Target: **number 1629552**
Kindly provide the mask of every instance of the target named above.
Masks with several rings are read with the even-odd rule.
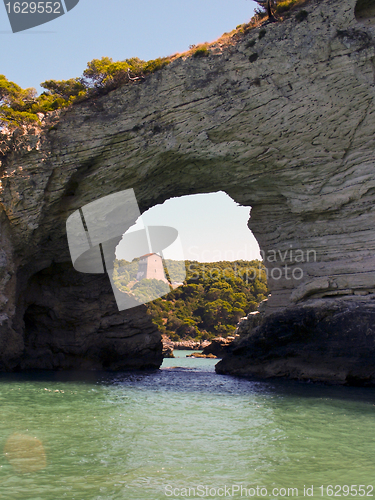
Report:
[[[7,10],[9,14],[13,11],[16,14],[32,14],[37,13],[41,14],[45,13],[50,14],[63,14],[62,6],[60,1],[51,2],[51,1],[44,2],[39,1],[37,2],[15,2],[12,6],[10,2],[6,4]]]
[[[321,496],[326,495],[332,497],[374,497],[373,493],[374,487],[371,485],[365,486],[367,485],[334,485],[336,486],[330,485],[326,486],[320,486],[316,489],[320,490]]]

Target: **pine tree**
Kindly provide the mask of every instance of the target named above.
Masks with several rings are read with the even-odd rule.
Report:
[[[260,6],[263,10],[263,12],[267,12],[268,17],[269,22],[276,21],[276,19],[274,16],[272,11],[278,0],[255,0]]]

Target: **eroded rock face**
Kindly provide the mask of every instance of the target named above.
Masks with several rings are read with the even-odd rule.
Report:
[[[62,369],[107,369],[114,370],[134,368],[159,368],[161,351],[160,335],[145,313],[145,308],[141,306],[120,313],[114,301],[111,286],[107,275],[100,276],[77,273],[70,264],[52,264],[36,274],[30,279],[25,297],[25,313],[24,317],[25,331],[24,339],[26,356],[20,362],[20,369],[37,368]]]
[[[263,378],[278,377],[352,385],[375,385],[374,349],[375,345],[374,329],[375,315],[375,301],[362,301],[349,297],[341,300],[329,300],[307,301],[303,304],[272,313],[260,326],[251,329],[237,341],[233,342],[227,349],[228,355],[216,365],[216,372],[243,376],[250,376]]]
[[[202,354],[207,356],[211,354],[218,358],[222,358],[225,357],[227,348],[229,347],[233,340],[233,336],[229,339],[219,337],[212,340],[212,342],[203,349]]]
[[[36,317],[43,318],[40,307],[49,307],[48,297],[32,291],[45,271],[56,265],[48,286],[51,290],[71,272],[65,230],[66,219],[73,211],[94,200],[123,189],[134,188],[142,211],[173,196],[224,190],[236,201],[252,208],[249,224],[264,253],[272,293],[267,306],[267,315],[299,307],[307,301],[314,309],[349,296],[358,305],[355,314],[375,297],[374,165],[375,127],[375,71],[374,28],[370,23],[364,24],[355,12],[356,1],[310,1],[304,8],[309,14],[301,23],[294,16],[285,22],[267,25],[264,38],[259,38],[259,29],[250,31],[230,47],[213,47],[208,57],[179,59],[140,83],[124,86],[106,96],[88,101],[47,120],[42,131],[8,140],[2,160],[0,289],[1,321],[0,357],[4,370],[34,364],[28,360],[41,358],[30,354],[30,326]],[[75,314],[82,308],[82,325],[91,323],[86,314],[91,292],[86,280],[99,280],[107,297],[103,302],[92,300],[92,306],[99,323],[113,298],[100,276],[86,277],[77,273],[77,291],[71,290]],[[60,339],[68,332],[63,312],[45,328],[52,330],[53,323]],[[83,344],[95,346],[98,338],[95,322],[82,329],[88,332]],[[56,352],[51,349],[54,368],[60,366],[59,353],[66,359],[72,359],[56,339]],[[104,329],[104,337],[114,329],[109,323]],[[138,355],[142,366],[143,352]],[[123,332],[130,328],[124,323]]]

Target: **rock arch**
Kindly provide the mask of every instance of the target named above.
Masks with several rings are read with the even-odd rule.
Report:
[[[266,26],[266,36],[258,37],[259,28],[242,35],[232,46],[213,45],[207,58],[180,58],[142,82],[124,86],[101,98],[92,99],[48,119],[42,131],[9,139],[9,150],[2,160],[2,276],[1,349],[2,369],[30,366],[78,367],[83,359],[93,367],[156,366],[160,361],[160,340],[140,310],[119,316],[111,307],[105,277],[77,277],[70,267],[64,224],[70,213],[98,197],[133,187],[142,211],[173,196],[224,190],[237,202],[252,207],[249,225],[266,256],[273,250],[276,258],[265,260],[270,270],[285,265],[285,252],[299,251],[300,260],[290,262],[302,269],[303,279],[275,279],[270,281],[272,292],[265,315],[275,323],[291,310],[294,326],[298,323],[293,314],[307,306],[314,319],[335,304],[335,311],[370,311],[375,290],[374,171],[375,114],[374,103],[374,28],[362,26],[354,16],[356,1],[311,1],[304,7],[309,15],[302,23],[296,17]],[[237,371],[228,361],[226,371],[245,374],[260,373],[302,376],[301,366],[256,371],[244,345],[235,361],[243,367]],[[36,331],[45,305],[49,302],[48,338],[25,337],[25,311],[28,331]],[[368,365],[362,377],[348,360],[335,379],[366,377],[373,368]],[[330,378],[313,358],[309,378]],[[81,321],[80,336],[70,312],[72,302]],[[80,346],[71,356],[64,351],[63,342]],[[60,329],[62,344],[54,341],[54,328]],[[87,299],[92,302],[93,320],[87,312]],[[364,327],[355,337],[360,340],[369,328]],[[98,300],[104,301],[108,310],[98,309]],[[266,353],[261,352],[263,366],[268,363]],[[316,258],[306,259],[308,252],[315,252]],[[53,316],[53,310],[60,311],[60,319]],[[332,339],[330,328],[322,329]],[[101,348],[107,353],[104,361],[101,356]],[[138,344],[137,335],[144,336]]]

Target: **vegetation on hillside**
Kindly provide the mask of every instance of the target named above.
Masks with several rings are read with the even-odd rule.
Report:
[[[39,96],[34,88],[23,89],[13,82],[8,81],[4,75],[0,75],[0,127],[5,126],[11,129],[17,127],[39,122],[38,113],[45,113],[66,107],[75,102],[79,102],[93,96],[107,93],[125,83],[142,80],[148,74],[159,70],[171,61],[167,58],[161,58],[147,62],[136,58],[127,59],[123,61],[114,62],[111,58],[105,57],[89,62],[81,77],[61,81],[49,80],[40,84],[46,90]]]
[[[0,126],[15,124],[28,124],[39,120],[36,112],[31,111],[32,105],[35,103],[36,93],[35,89],[23,89],[15,83],[8,81],[4,75],[0,75]]]
[[[268,4],[272,12],[272,13],[278,16],[284,15],[285,13],[289,12],[296,7],[303,5],[307,0],[254,0],[259,4],[260,8],[255,9],[255,12],[258,17],[264,18],[268,13]]]
[[[218,335],[226,337],[234,332],[236,325],[240,318],[251,312],[256,310],[260,302],[266,298],[268,293],[265,269],[260,261],[255,260],[249,262],[240,260],[232,262],[224,262],[203,263],[192,261],[185,261],[186,277],[183,285],[171,291],[166,295],[147,304],[148,312],[161,332],[168,335],[172,340],[193,339],[197,340],[213,338]],[[138,268],[138,260],[131,263],[118,259],[115,263],[113,278],[117,286],[124,291],[130,291],[134,293],[143,288],[148,292],[150,281],[160,285],[166,286],[163,282],[156,280],[144,280],[134,284]],[[165,260],[166,268],[175,274],[181,267],[181,262]],[[185,278],[181,274],[181,281]],[[126,269],[120,268],[126,265]]]
[[[147,75],[161,69],[175,59],[182,56],[205,57],[210,54],[210,49],[216,45],[223,46],[235,43],[245,34],[262,23],[267,15],[266,0],[258,0],[259,8],[255,10],[256,14],[249,22],[238,26],[235,30],[225,34],[214,42],[191,46],[189,51],[184,53],[149,61],[145,61],[135,57],[121,61],[114,61],[108,57],[93,60],[89,62],[81,77],[58,81],[54,80],[48,80],[40,84],[46,90],[39,96],[34,88],[23,89],[15,83],[7,80],[4,75],[0,75],[0,129],[5,127],[10,130],[20,127],[39,123],[41,116],[49,112],[66,107],[94,96],[104,94],[119,87],[124,84],[144,81]],[[288,16],[292,10],[304,4],[308,0],[271,0],[272,12],[281,20],[283,16]]]

